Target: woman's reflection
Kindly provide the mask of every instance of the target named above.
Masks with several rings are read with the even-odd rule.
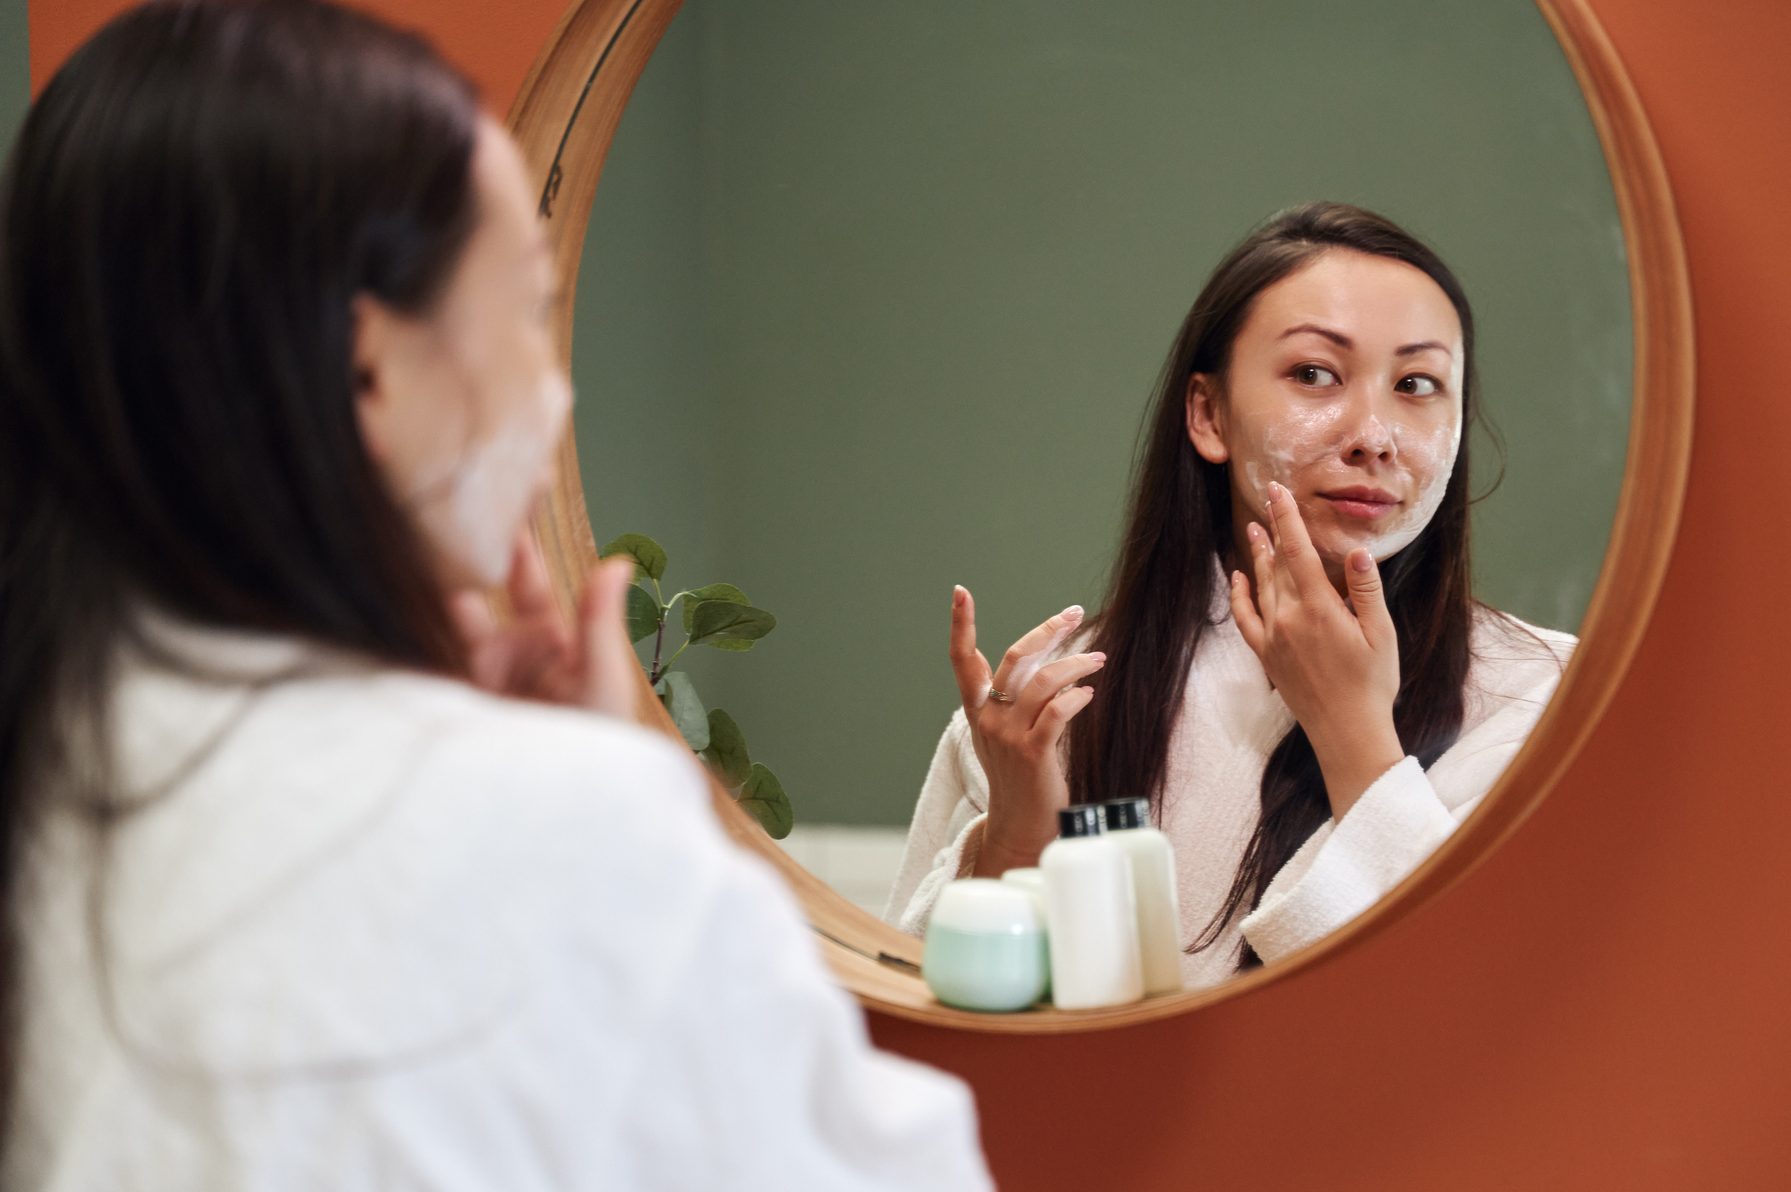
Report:
[[[1456,277],[1431,250],[1383,217],[1344,204],[1314,203],[1278,215],[1221,262],[1188,313],[1161,377],[1123,539],[1102,613],[1069,608],[1016,641],[993,674],[975,644],[974,601],[962,587],[953,592],[951,655],[963,705],[945,731],[924,784],[886,917],[918,934],[946,881],[1036,864],[1066,803],[1144,794],[1176,847],[1186,983],[1204,986],[1307,945],[1365,910],[1426,858],[1490,788],[1538,719],[1576,642],[1572,635],[1530,626],[1475,600],[1470,589],[1468,440],[1461,431],[1477,417],[1471,309]]]

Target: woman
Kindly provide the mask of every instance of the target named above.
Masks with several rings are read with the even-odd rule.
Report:
[[[518,152],[459,77],[417,39],[311,0],[174,0],[128,11],[75,54],[31,109],[0,190],[0,832],[6,932],[0,948],[6,1188],[431,1188],[987,1186],[966,1091],[954,1081],[870,1049],[858,1011],[828,979],[790,898],[764,867],[728,846],[708,813],[706,784],[688,751],[600,712],[627,713],[635,666],[623,626],[626,561],[593,573],[575,630],[561,623],[525,530],[571,402],[549,329],[554,277]],[[469,595],[507,576],[518,619],[503,631],[479,620]]]
[[[1093,620],[1073,606],[1021,638],[992,673],[975,645],[974,602],[962,587],[953,594],[951,657],[962,701],[934,756],[886,916],[911,932],[922,931],[941,887],[952,878],[1032,865],[1055,832],[1055,810],[1069,803],[1145,793],[1176,848],[1187,985],[1206,985],[1314,942],[1366,909],[1426,858],[1487,791],[1532,728],[1575,644],[1571,635],[1530,627],[1471,598],[1468,546],[1469,464],[1464,428],[1475,420],[1472,315],[1459,282],[1431,250],[1382,217],[1344,204],[1315,203],[1280,214],[1221,262],[1190,310],[1163,372],[1105,612]]]

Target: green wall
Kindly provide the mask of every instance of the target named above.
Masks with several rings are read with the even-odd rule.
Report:
[[[0,0],[0,152],[9,149],[29,103],[29,47],[27,31],[27,0]]]
[[[945,655],[949,587],[960,581],[977,593],[986,654],[1069,602],[1097,604],[1112,555],[1134,443],[1152,382],[1190,300],[1223,252],[1269,212],[1312,197],[1343,199],[1383,211],[1434,243],[1462,276],[1480,320],[1482,397],[1511,448],[1503,486],[1476,511],[1479,594],[1531,620],[1572,629],[1581,618],[1607,539],[1625,447],[1631,351],[1622,241],[1609,182],[1583,102],[1544,21],[1524,0],[1352,4],[917,0],[893,6],[817,0],[691,0],[647,69],[608,157],[582,268],[574,357],[581,457],[597,535],[644,530],[669,547],[675,587],[731,580],[780,617],[780,628],[749,655],[686,654],[705,699],[736,714],[757,756],[783,776],[801,822],[904,823],[955,695]],[[1475,485],[1490,485],[1496,461],[1476,442]]]
[[[618,211],[616,234],[590,237],[578,281],[574,336],[575,429],[585,490],[602,496],[591,504],[591,523],[600,545],[627,531],[647,532],[668,548],[667,594],[717,580],[726,557],[720,547],[730,528],[727,440],[717,429],[712,346],[715,340],[701,227],[704,206],[699,137],[698,24],[688,6],[662,40],[629,107],[615,143],[624,156],[616,169],[605,169],[594,219]],[[686,654],[679,664],[706,688],[716,665],[741,662],[701,648]]]

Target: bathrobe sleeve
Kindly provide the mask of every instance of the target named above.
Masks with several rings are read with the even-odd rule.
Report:
[[[812,936],[784,885],[756,859],[729,857],[677,977],[669,983],[661,1019],[648,1031],[655,1041],[653,1062],[640,1068],[618,1136],[626,1140],[627,1169],[611,1172],[614,1187],[726,1188],[770,1192],[812,1188],[882,1192],[897,1189],[992,1189],[982,1158],[970,1090],[953,1078],[872,1047],[861,1011],[826,972]]]
[[[909,934],[922,935],[943,886],[961,876],[968,876],[975,863],[987,818],[988,784],[974,751],[965,714],[961,708],[954,712],[936,748],[915,810],[898,873],[883,918]]]
[[[1271,880],[1256,909],[1240,923],[1245,938],[1265,963],[1273,962],[1335,931],[1382,898],[1426,860],[1481,801],[1521,748],[1554,690],[1575,640],[1570,635],[1524,629],[1532,641],[1546,644],[1549,651],[1482,660],[1485,686],[1470,691],[1470,708],[1477,708],[1476,723],[1426,771],[1415,757],[1407,756],[1375,781],[1341,819],[1323,824]]]
[[[563,788],[555,816],[532,825],[525,862],[507,874],[510,884],[535,886],[545,898],[519,929],[548,932],[515,1019],[502,1067],[517,1074],[510,1090],[535,1145],[566,1178],[530,1182],[513,1173],[480,1185],[507,1189],[572,1187],[889,1192],[899,1189],[984,1190],[992,1187],[980,1150],[974,1103],[961,1080],[872,1046],[860,1009],[826,969],[815,937],[791,892],[765,863],[727,841],[710,810],[707,782],[683,745],[656,740],[635,750],[642,758],[621,801]],[[621,750],[602,753],[613,779]]]

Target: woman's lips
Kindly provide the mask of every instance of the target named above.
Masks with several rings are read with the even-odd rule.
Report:
[[[1381,490],[1363,487],[1352,487],[1318,495],[1345,517],[1366,521],[1373,521],[1386,516],[1398,508],[1401,502],[1391,494]]]

